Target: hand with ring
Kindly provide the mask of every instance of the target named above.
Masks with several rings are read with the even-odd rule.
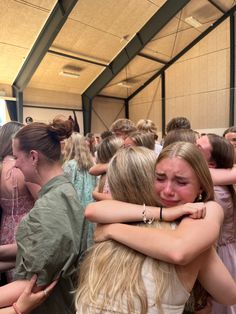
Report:
[[[29,313],[43,302],[44,302],[57,283],[59,281],[57,280],[53,281],[50,285],[46,287],[46,289],[38,291],[39,292],[33,292],[33,288],[34,289],[36,285],[37,275],[34,275],[29,282],[21,295],[17,301],[14,305],[20,313],[25,313],[23,314]]]

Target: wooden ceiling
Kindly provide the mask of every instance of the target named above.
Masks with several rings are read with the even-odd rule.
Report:
[[[109,68],[112,62],[132,40],[145,24],[167,4],[174,5],[175,0],[79,0],[69,15],[67,19],[31,77],[26,88],[77,94],[81,95],[98,80],[105,69]],[[127,98],[163,67],[167,63],[218,19],[227,11],[235,5],[235,1],[229,0],[216,0],[212,1],[202,0],[191,0],[141,49],[139,55],[135,56],[117,74],[112,76],[98,93],[103,95]],[[55,6],[60,1],[50,0],[0,0],[1,17],[0,22],[0,87],[6,85],[13,85],[25,62],[29,59],[32,48],[37,41],[40,33],[45,26]],[[185,19],[192,16],[202,24],[197,28],[189,25]],[[63,71],[78,73],[79,77],[75,78],[62,75]]]

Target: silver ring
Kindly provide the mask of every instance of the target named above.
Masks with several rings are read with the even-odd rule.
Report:
[[[46,290],[44,290],[44,295],[47,296],[48,295],[48,291]]]

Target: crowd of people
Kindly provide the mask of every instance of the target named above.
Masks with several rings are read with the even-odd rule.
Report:
[[[178,314],[182,313],[215,314],[236,314],[236,195],[234,185],[236,181],[236,127],[231,127],[221,136],[214,134],[201,134],[191,129],[191,122],[185,117],[175,117],[167,124],[165,137],[159,143],[156,126],[151,120],[141,119],[136,124],[128,119],[118,119],[105,131],[98,136],[91,133],[83,136],[72,118],[67,119],[61,116],[48,123],[31,122],[24,125],[13,120],[0,127],[0,206],[1,218],[0,241],[0,314],[44,314],[103,313]]]

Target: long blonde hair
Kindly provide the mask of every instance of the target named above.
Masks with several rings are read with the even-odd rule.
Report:
[[[74,159],[77,161],[78,167],[81,170],[89,170],[94,164],[93,159],[85,139],[82,135],[76,132],[73,132],[71,136],[67,139],[65,143],[64,154],[64,162],[66,162],[72,159]]]
[[[128,313],[134,313],[140,306],[140,313],[145,314],[148,310],[148,299],[142,276],[142,268],[145,260],[149,260],[151,265],[152,272],[156,290],[156,306],[161,309],[161,298],[167,288],[170,288],[172,275],[174,270],[174,266],[160,261],[154,260],[125,246],[114,241],[107,241],[95,245],[91,248],[80,267],[79,283],[75,298],[75,304],[77,309],[82,308],[83,313],[92,313],[90,306],[99,309],[99,313],[103,313],[109,309],[115,309],[122,312],[122,307],[126,306]],[[144,147],[131,147],[119,150],[116,155],[112,158],[108,171],[108,180],[112,195],[114,199],[138,204],[157,205],[158,201],[154,192],[154,172],[156,156],[154,152]],[[156,221],[153,225],[137,224],[146,227],[156,227],[159,225]],[[140,214],[140,220],[142,220],[141,213]]]

